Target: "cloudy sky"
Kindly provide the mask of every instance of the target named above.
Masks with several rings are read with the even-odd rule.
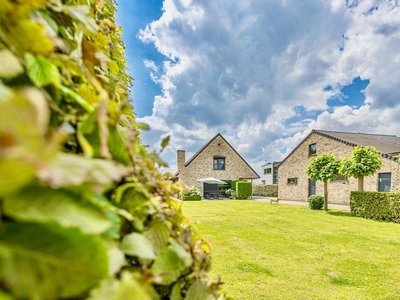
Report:
[[[392,134],[400,135],[400,0],[261,0],[234,1],[230,0],[117,0],[118,6],[117,21],[123,27],[129,71],[134,80],[131,97],[139,121],[150,124],[151,130],[142,134],[143,142],[153,149],[159,149],[160,140],[167,135],[171,135],[171,144],[161,157],[169,163],[171,172],[176,172],[176,149],[186,150],[186,160],[218,133],[222,134],[259,174],[265,161],[280,161],[313,129]]]

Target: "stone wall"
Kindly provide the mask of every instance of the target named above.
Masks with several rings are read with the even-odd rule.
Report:
[[[179,180],[183,185],[188,187],[193,186],[198,187],[202,190],[202,184],[196,180],[208,177],[214,177],[223,180],[246,179],[257,179],[259,177],[246,163],[229,144],[219,135],[208,144],[208,146],[204,149],[185,167],[185,152],[182,150],[178,150],[177,155],[178,163],[177,161],[179,176]],[[213,170],[213,156],[218,156],[225,157],[225,170]]]
[[[307,201],[309,189],[309,180],[305,170],[308,164],[309,156],[309,144],[317,144],[317,155],[325,153],[333,154],[341,158],[350,156],[353,150],[353,146],[345,144],[339,141],[314,133],[312,133],[287,157],[279,167],[278,192],[278,198],[282,200],[286,200]],[[364,178],[364,190],[369,191],[378,191],[378,174],[381,173],[391,172],[392,176],[391,181],[391,191],[400,191],[400,163],[384,158],[383,159],[383,164],[380,170],[374,175],[369,176]],[[348,180],[332,181],[328,181],[328,195],[329,203],[348,204],[350,191],[358,190],[358,180],[350,177]],[[316,194],[323,195],[323,182],[317,180],[316,185]],[[288,183],[288,178],[297,178],[297,183],[293,184]]]

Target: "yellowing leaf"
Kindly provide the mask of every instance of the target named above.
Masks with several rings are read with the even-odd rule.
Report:
[[[118,75],[119,71],[119,69],[118,65],[114,60],[110,60],[109,63],[109,68],[111,73],[115,75]]]
[[[13,192],[17,190],[21,187],[25,185],[34,178],[36,170],[34,166],[30,165],[25,162],[18,159],[10,159],[6,160],[0,159],[0,197],[2,197]],[[2,142],[1,139],[2,137],[0,135],[0,142]]]
[[[35,111],[34,116],[35,114],[35,123],[40,133],[43,135],[46,133],[50,112],[44,95],[42,91],[36,88],[31,87],[27,87],[21,90],[21,95],[27,100],[28,100]]]
[[[26,89],[19,93],[13,92],[13,90],[6,88],[0,84],[0,157],[0,196],[7,194],[26,184],[30,180],[34,177],[36,170],[44,167],[53,157],[56,147],[55,143],[47,143],[44,136],[47,123],[46,103],[40,94],[38,95],[34,89]]]
[[[66,6],[67,5],[63,6],[63,10],[76,20],[90,31],[94,31],[98,30],[98,25],[97,25],[95,20],[91,17],[90,18],[90,13],[89,6],[84,5]]]
[[[92,86],[85,83],[79,86],[78,92],[80,96],[88,102],[91,103],[97,103],[99,99],[94,88]]]
[[[18,19],[22,18],[27,17],[31,14],[32,10],[34,7],[38,8],[44,5],[48,1],[46,0],[32,0],[18,1],[20,2],[9,0],[2,0],[2,2],[0,6],[0,14],[6,15],[6,13],[10,19],[10,15]]]
[[[44,27],[37,23],[33,21],[24,19],[9,28],[9,31],[7,31],[7,37],[12,43],[19,51],[21,53],[31,52],[36,54],[45,56],[49,56],[53,49],[53,44],[51,40],[46,36],[46,31]]]
[[[0,77],[5,78],[14,77],[22,73],[23,72],[23,68],[17,57],[14,56],[11,51],[5,49],[0,51],[0,60],[1,64],[0,73]]]

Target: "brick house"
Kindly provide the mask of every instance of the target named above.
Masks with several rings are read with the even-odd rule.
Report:
[[[325,153],[329,153],[335,155],[340,158],[349,157],[355,146],[373,146],[380,151],[383,158],[383,164],[376,174],[364,178],[364,190],[369,191],[400,191],[400,164],[398,161],[398,157],[400,150],[400,137],[393,135],[372,134],[341,132],[317,130],[313,130],[282,162],[279,167],[278,184],[278,199],[287,200],[307,201],[309,195],[316,194],[323,195],[323,183],[319,181],[311,181],[308,177],[305,170],[311,157]],[[332,180],[328,182],[329,203],[349,204],[349,192],[358,189],[358,180],[353,178],[346,178],[339,175],[336,180]]]
[[[237,179],[244,179],[248,180],[261,178],[259,176],[251,167],[229,143],[225,139],[220,133],[219,133],[205,145],[186,162],[185,161],[185,150],[177,150],[177,165],[178,169],[175,175],[178,176],[180,183],[187,187],[195,186],[200,188],[204,194],[204,188],[215,189],[215,186],[204,184],[198,181],[200,179],[210,177],[216,178],[226,182]]]

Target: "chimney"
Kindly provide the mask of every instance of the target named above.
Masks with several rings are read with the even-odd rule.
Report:
[[[181,172],[183,172],[185,168],[185,150],[177,150],[177,170],[181,175]]]

